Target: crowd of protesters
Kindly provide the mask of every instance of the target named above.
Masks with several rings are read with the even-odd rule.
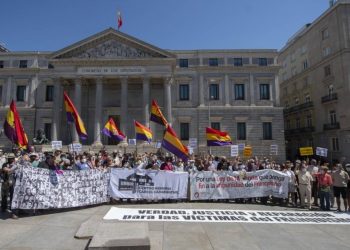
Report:
[[[339,212],[344,211],[350,212],[348,205],[350,202],[350,181],[349,176],[350,164],[343,165],[339,163],[331,164],[324,162],[319,162],[313,159],[301,161],[297,159],[295,162],[287,161],[284,163],[280,164],[266,157],[262,158],[254,157],[244,160],[239,157],[230,158],[208,155],[193,155],[185,162],[178,158],[170,156],[161,152],[156,153],[128,154],[117,151],[110,153],[102,150],[97,153],[90,151],[77,154],[58,150],[53,152],[39,153],[33,151],[29,153],[18,151],[17,152],[4,154],[0,148],[0,166],[2,166],[0,173],[0,181],[2,182],[1,197],[1,208],[2,212],[6,211],[12,199],[16,174],[16,167],[23,163],[30,164],[36,168],[45,168],[51,170],[61,171],[70,170],[82,171],[90,169],[126,168],[131,169],[147,169],[180,172],[213,171],[242,171],[251,172],[266,169],[271,169],[286,173],[289,177],[289,195],[288,199],[278,199],[273,197],[269,197],[242,199],[236,199],[235,202],[246,203],[258,203],[267,204],[268,202],[277,203],[281,205],[298,207],[310,209],[316,209],[318,206],[321,210],[328,211],[335,205],[334,199],[336,202],[336,208]],[[343,199],[344,210],[342,209],[340,197]],[[16,214],[12,214],[13,218],[17,218]]]

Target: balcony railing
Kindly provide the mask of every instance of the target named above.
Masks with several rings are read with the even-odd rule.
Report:
[[[331,130],[340,129],[340,124],[341,123],[337,122],[336,123],[324,124],[323,129],[326,130]]]
[[[336,100],[338,100],[337,93],[332,93],[334,94],[330,94],[322,97],[321,99],[321,103],[324,103]]]
[[[308,102],[294,106],[289,108],[285,108],[284,111],[285,114],[287,114],[300,111],[305,109],[313,107],[313,102],[309,101],[311,102]]]
[[[308,127],[304,127],[300,128],[292,129],[285,130],[285,134],[288,136],[289,135],[301,134],[314,132],[315,130],[316,129],[312,126]]]

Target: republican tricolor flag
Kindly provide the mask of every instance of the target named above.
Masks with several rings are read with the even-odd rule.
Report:
[[[162,147],[164,148],[175,155],[180,158],[184,161],[187,161],[189,156],[189,152],[187,147],[184,145],[182,143],[178,137],[177,136],[175,132],[171,127],[172,126],[168,125],[165,132],[164,137],[162,141]]]
[[[160,109],[160,108],[155,100],[152,100],[151,113],[150,120],[154,122],[164,126],[166,127],[168,124],[168,123]]]
[[[126,137],[117,127],[112,117],[107,121],[107,122],[102,131],[105,135],[117,141],[122,141]]]
[[[231,145],[232,143],[231,139],[227,132],[224,132],[207,127],[206,130],[207,146],[222,146]]]
[[[66,92],[64,92],[64,101],[67,117],[67,121],[71,123],[75,123],[76,130],[79,136],[82,140],[86,140],[88,135],[87,134],[84,124],[77,111],[73,103],[68,96]]]
[[[152,131],[148,128],[140,123],[136,121],[134,121],[135,126],[136,140],[146,141],[151,142],[152,140]]]
[[[4,132],[11,142],[18,145],[18,147],[22,149],[26,149],[28,144],[28,141],[27,136],[22,125],[19,115],[16,108],[15,101],[14,103],[13,99],[10,105],[10,108],[7,114],[6,119],[4,123]]]

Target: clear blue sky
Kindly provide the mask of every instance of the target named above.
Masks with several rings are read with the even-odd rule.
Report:
[[[282,48],[286,41],[291,36],[306,23],[311,22],[328,8],[328,0],[186,0],[1,0],[0,7],[0,42],[13,51],[55,51],[103,30],[109,27],[116,27],[116,10],[121,10],[124,22],[121,31],[164,49],[203,49]]]

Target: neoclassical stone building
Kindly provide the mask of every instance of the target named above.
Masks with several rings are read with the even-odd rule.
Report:
[[[67,92],[79,111],[87,129],[89,137],[83,144],[115,144],[100,133],[108,117],[113,117],[124,133],[130,138],[134,138],[133,120],[139,121],[151,127],[155,134],[155,141],[162,140],[163,128],[149,122],[150,103],[153,98],[157,100],[167,118],[186,145],[189,138],[198,138],[199,151],[206,151],[205,127],[209,126],[229,132],[235,144],[252,145],[254,155],[270,155],[270,145],[278,145],[278,160],[285,160],[283,110],[279,104],[277,50],[192,50],[178,51],[161,49],[111,28],[110,28],[60,50],[52,52],[0,52],[0,81],[1,97],[0,116],[3,122],[11,99],[15,99],[28,136],[32,140],[37,129],[42,128],[51,140],[62,140],[64,144],[68,144],[73,140],[78,140],[77,134],[68,128],[63,104],[63,91]],[[213,149],[214,153],[229,154],[229,147]],[[11,146],[3,134],[0,140],[2,147]]]

